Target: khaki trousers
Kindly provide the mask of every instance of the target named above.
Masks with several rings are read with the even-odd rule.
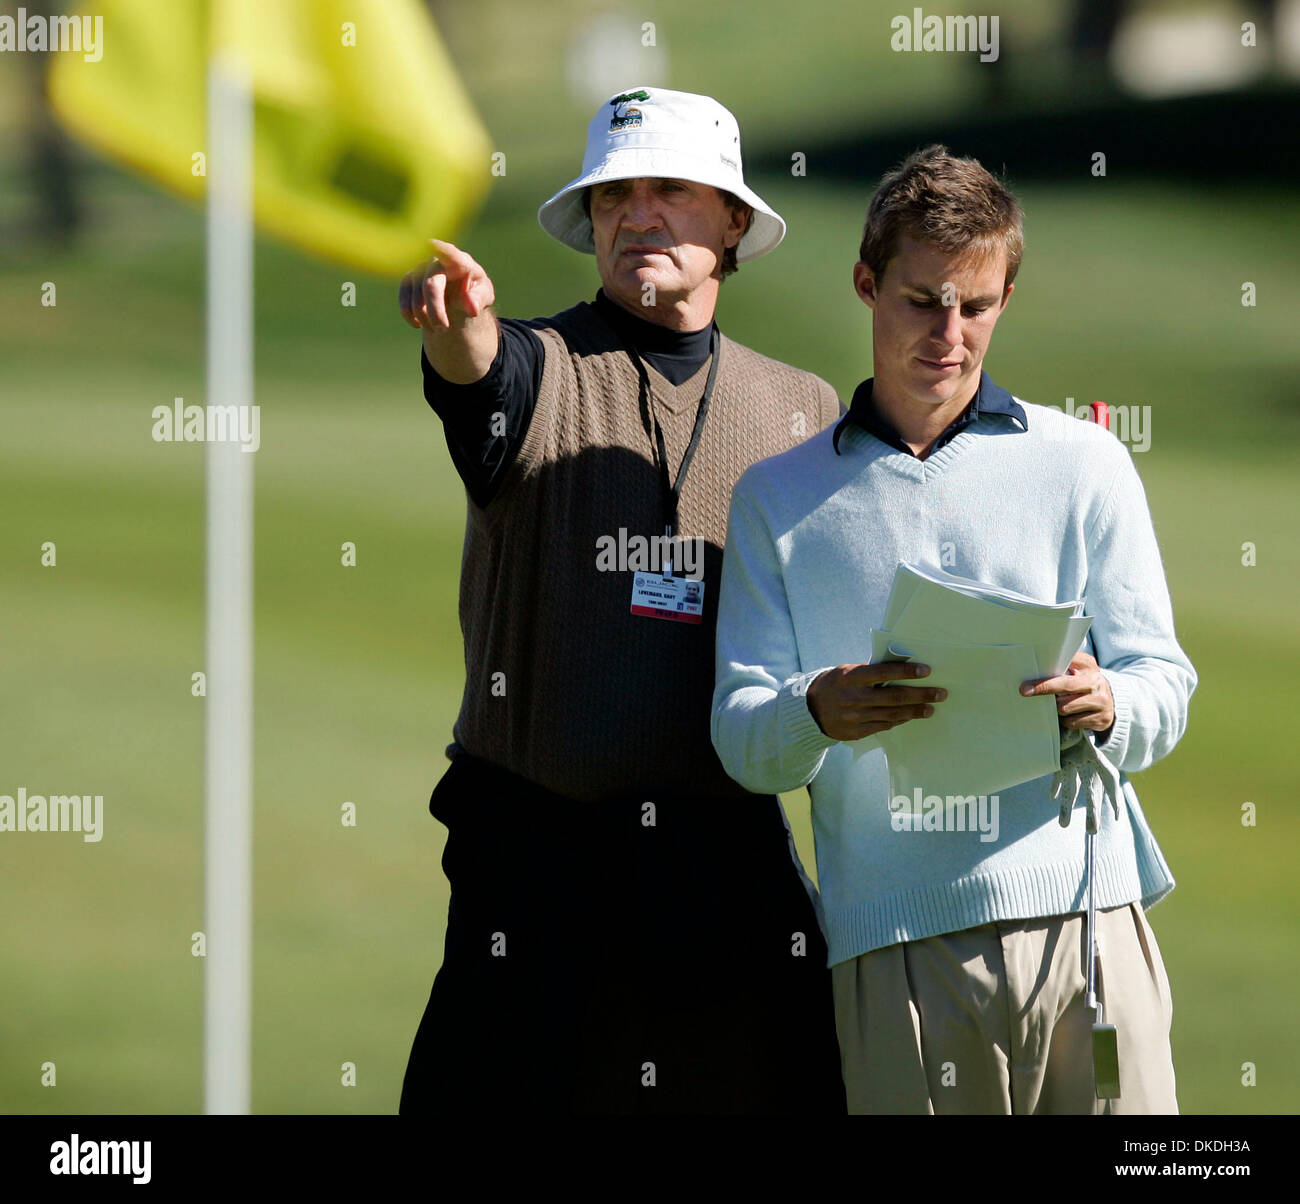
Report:
[[[1169,1039],[1172,1011],[1169,984],[1158,946],[1139,903],[1097,913],[1098,996],[1104,1007],[1104,1022],[1117,1026],[1121,1098],[1096,1100],[1092,1068],[1091,1015],[1085,1006],[1086,917],[1081,914],[992,924],[875,950],[831,967],[836,1019],[849,1112],[859,1114],[1177,1113],[1175,1082]]]

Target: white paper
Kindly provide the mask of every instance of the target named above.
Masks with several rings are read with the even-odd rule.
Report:
[[[916,587],[923,584],[934,585],[976,598],[995,600],[1015,608],[1062,611],[1073,614],[1078,614],[1082,602],[1045,603],[1008,588],[987,584],[922,563],[899,564],[891,591],[898,590],[904,606]]]
[[[947,688],[949,697],[936,704],[933,717],[910,721],[888,731],[851,743],[855,759],[877,746],[885,751],[889,764],[892,795],[910,795],[919,787],[926,795],[988,795],[1059,769],[1060,737],[1054,696],[1026,699],[1018,693],[1022,681],[1063,674],[1089,631],[1092,619],[1082,614],[1083,600],[1043,603],[1009,589],[987,585],[924,564],[900,564],[894,577],[883,628],[871,631],[872,663],[909,658],[930,665],[932,673],[924,679],[906,679],[908,685]]]
[[[1026,643],[1035,647],[1037,671],[1029,676],[1047,677],[1063,673],[1089,631],[1092,619],[1081,615],[1082,601],[1041,604],[1013,591],[987,586],[988,595],[977,595],[978,584],[927,566],[904,564],[897,570],[883,627],[904,638],[927,638],[975,644],[1003,644]],[[943,583],[944,576],[956,584]]]
[[[906,657],[930,665],[931,676],[909,681],[915,686],[946,688],[949,697],[935,705],[932,717],[910,720],[875,737],[888,759],[891,795],[911,797],[917,787],[926,795],[987,795],[1059,769],[1059,730],[1054,697],[1025,698],[1018,693],[1021,682],[1036,676],[1037,661],[1030,645],[974,645],[922,639],[900,640],[896,634],[890,642],[891,658]]]

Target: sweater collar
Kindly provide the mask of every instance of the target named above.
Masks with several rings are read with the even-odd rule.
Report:
[[[1028,429],[1027,414],[1009,392],[996,385],[982,369],[979,385],[972,401],[935,441],[929,451],[931,455],[983,415],[1000,414],[1009,417],[1024,430]],[[836,454],[841,454],[839,443],[843,431],[851,422],[894,449],[912,456],[916,455],[875,405],[872,395],[873,378],[861,383],[855,391],[848,412],[833,431],[833,444]]]

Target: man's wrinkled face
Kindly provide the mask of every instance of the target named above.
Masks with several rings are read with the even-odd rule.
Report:
[[[902,233],[896,251],[878,280],[863,261],[854,266],[854,283],[859,296],[873,311],[874,389],[895,402],[915,406],[936,406],[956,400],[967,402],[977,391],[982,365],[994,328],[1015,286],[1005,286],[1006,250],[1000,247],[994,255],[980,261],[967,254],[953,255]]]
[[[673,303],[692,298],[702,288],[716,289],[715,277],[720,268],[725,248],[737,245],[744,230],[744,212],[730,209],[716,187],[670,178],[639,178],[592,185],[590,207],[597,264],[606,294],[633,312],[661,302]]]

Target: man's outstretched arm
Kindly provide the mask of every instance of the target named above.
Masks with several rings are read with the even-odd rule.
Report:
[[[404,276],[399,289],[399,306],[404,320],[423,335],[421,359],[425,399],[442,420],[450,455],[471,499],[481,508],[490,504],[529,427],[540,390],[543,364],[542,344],[527,324],[512,320],[498,321],[489,309],[495,298],[494,286],[484,270],[469,255],[451,244],[430,240],[439,256]]]
[[[486,375],[496,357],[499,344],[497,321],[490,308],[495,302],[495,289],[486,271],[468,254],[448,242],[429,240],[437,256],[403,277],[399,291],[399,304],[403,317],[414,328],[422,330],[425,355],[438,375],[452,384],[476,383]]]

